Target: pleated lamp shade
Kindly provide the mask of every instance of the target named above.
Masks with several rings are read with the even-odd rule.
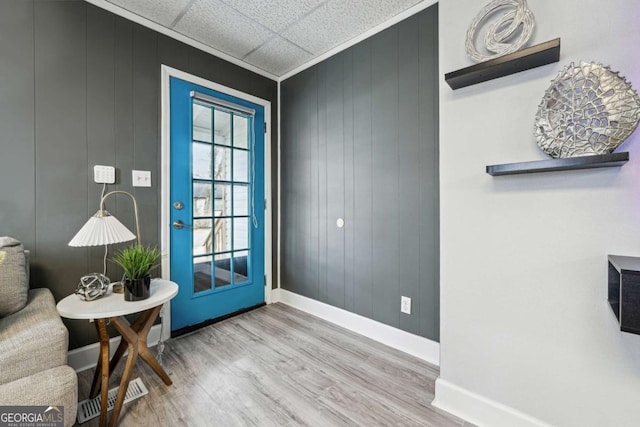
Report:
[[[75,247],[96,246],[119,243],[133,240],[137,237],[121,223],[118,219],[104,211],[99,211],[96,215],[92,216],[67,245]]]

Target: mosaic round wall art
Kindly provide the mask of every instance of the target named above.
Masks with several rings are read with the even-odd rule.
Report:
[[[475,62],[482,62],[517,51],[528,42],[533,32],[535,25],[533,13],[529,10],[525,0],[494,0],[481,9],[468,28],[465,45],[468,56]],[[476,48],[476,39],[480,29],[487,26],[483,40],[485,53]],[[502,15],[497,14],[504,11]]]
[[[541,149],[554,158],[564,158],[611,153],[633,133],[640,120],[640,99],[637,93],[626,79],[602,64],[582,62],[578,65],[570,64],[561,71],[546,91],[536,114],[534,131],[537,142]]]

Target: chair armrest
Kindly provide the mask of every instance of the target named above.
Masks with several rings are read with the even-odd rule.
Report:
[[[40,406],[64,406],[64,426],[72,426],[76,420],[78,391],[77,382],[77,376],[74,370],[68,366],[59,366],[7,383],[0,385],[0,406],[12,405],[25,406],[35,405]]]
[[[30,260],[31,256],[29,250],[24,250],[25,262],[26,275],[27,285],[28,287],[30,284]]]
[[[68,332],[57,313],[53,296],[49,290],[43,288],[30,290],[28,303],[23,309],[7,317],[0,319],[0,384],[7,383],[26,376],[58,366],[67,365]]]

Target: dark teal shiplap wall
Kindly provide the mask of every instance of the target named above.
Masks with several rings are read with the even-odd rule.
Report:
[[[433,340],[439,340],[439,287],[438,104],[438,4],[284,81],[281,86],[282,242],[281,280],[283,288]],[[412,297],[412,315],[400,314],[401,295]],[[336,226],[336,218],[344,218],[346,225],[341,229]]]
[[[0,235],[11,235],[21,240],[33,253],[31,287],[50,287],[57,300],[73,292],[81,275],[102,269],[102,249],[68,248],[67,243],[98,207],[101,186],[93,183],[92,168],[94,164],[114,165],[119,170],[118,184],[109,188],[132,191],[139,202],[143,244],[159,244],[160,182],[160,65],[164,64],[265,99],[272,101],[272,152],[277,153],[277,83],[98,8],[82,1],[26,0],[0,0]],[[94,329],[88,322],[66,321],[70,331],[71,349],[97,341]],[[133,214],[130,200],[116,198],[109,201],[108,209],[133,229]],[[154,185],[152,189],[131,187],[131,169],[151,170]],[[277,165],[274,157],[272,181],[277,182]],[[277,200],[277,188],[274,184],[273,201]]]

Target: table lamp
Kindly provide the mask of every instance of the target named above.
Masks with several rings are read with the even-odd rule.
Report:
[[[105,246],[105,257],[103,265],[103,275],[106,275],[106,245],[125,242],[136,239],[139,246],[140,244],[140,235],[139,220],[137,202],[133,195],[125,191],[118,191],[107,192],[101,199],[100,204],[100,209],[86,223],[71,240],[68,245],[74,247]],[[124,194],[130,197],[133,203],[134,209],[136,229],[136,236],[115,217],[105,210],[104,205],[105,199],[114,194]],[[114,292],[119,292],[115,288],[114,283]]]

